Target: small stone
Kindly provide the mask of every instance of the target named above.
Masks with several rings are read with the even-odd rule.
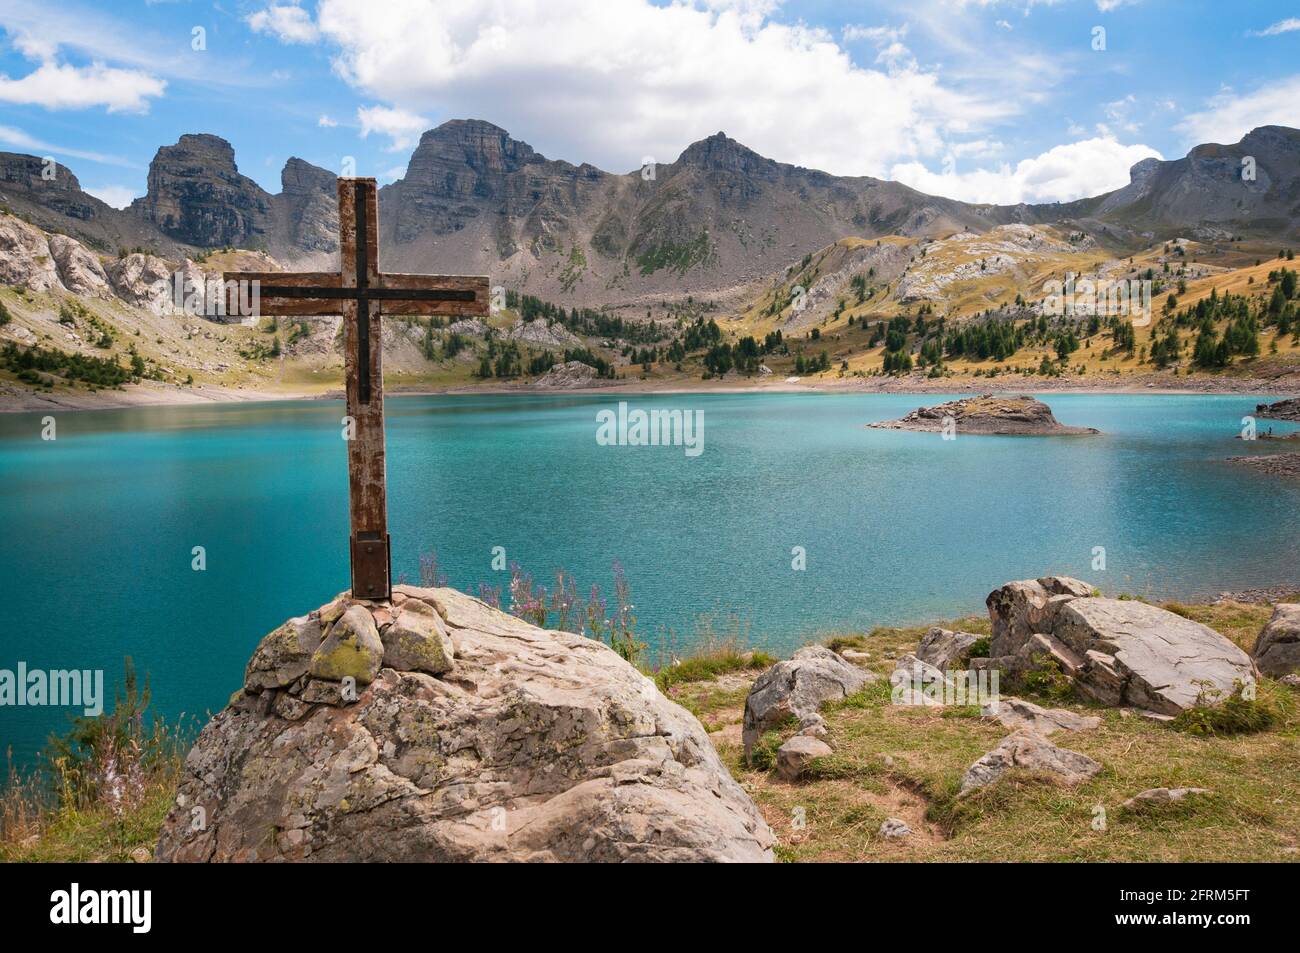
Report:
[[[399,671],[420,671],[435,675],[442,675],[452,670],[454,650],[444,622],[434,609],[422,601],[411,599],[402,606],[391,625],[384,629],[381,638],[383,646],[383,664]]]
[[[308,670],[314,678],[338,681],[350,676],[360,685],[372,682],[383,664],[384,648],[371,613],[359,604],[348,609],[330,629],[328,634],[312,656]]]
[[[797,650],[791,659],[777,663],[762,673],[755,681],[747,697],[742,726],[742,740],[747,760],[754,745],[764,732],[784,722],[793,716],[801,721],[809,715],[816,714],[825,702],[844,698],[860,690],[878,677],[850,663],[825,646],[813,645]]]
[[[778,749],[776,761],[777,773],[783,780],[794,781],[802,777],[813,760],[817,758],[832,755],[834,751],[825,742],[809,736],[797,735],[788,740]]]
[[[981,637],[972,633],[948,630],[934,625],[921,640],[915,653],[917,658],[942,670],[946,670],[955,663],[963,660],[968,654],[973,646]]]
[[[913,833],[910,827],[902,820],[895,818],[888,818],[882,824],[879,831],[881,838],[890,839],[907,837]]]
[[[1003,698],[995,706],[989,705],[983,709],[982,714],[995,719],[1013,730],[1031,729],[1045,736],[1059,730],[1078,731],[1096,729],[1101,723],[1100,717],[1080,715],[1065,709],[1045,709],[1033,703],[1017,698]]]
[[[308,671],[313,655],[322,643],[322,631],[319,619],[314,614],[291,619],[266,636],[257,647],[246,668],[244,685],[247,690],[254,692],[288,686]],[[237,701],[232,697],[231,704]]]
[[[150,849],[142,845],[136,847],[131,850],[129,855],[133,863],[151,863],[153,860],[153,855]]]

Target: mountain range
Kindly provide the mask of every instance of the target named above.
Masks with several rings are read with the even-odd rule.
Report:
[[[769,160],[720,132],[688,146],[674,162],[621,174],[544,157],[491,122],[453,119],[423,134],[402,177],[380,190],[381,262],[386,270],[490,274],[494,281],[567,304],[629,303],[685,294],[720,295],[782,273],[802,257],[848,236],[871,238],[889,235],[940,237],[1012,224],[1053,225],[1080,232],[1120,253],[1184,234],[1211,240],[1234,235],[1293,242],[1300,230],[1300,130],[1276,126],[1256,128],[1235,145],[1201,144],[1177,161],[1145,160],[1132,167],[1130,183],[1114,192],[1073,202],[1006,206],[963,203],[871,177],[843,177]],[[231,144],[212,134],[188,134],[158,151],[149,168],[146,194],[121,211],[86,193],[72,171],[28,155],[0,153],[0,204],[48,231],[71,235],[106,255],[139,247],[173,259],[228,246],[266,251],[283,263],[304,267],[327,267],[336,248],[335,173],[292,157],[281,172],[281,191],[273,195],[239,172]]]

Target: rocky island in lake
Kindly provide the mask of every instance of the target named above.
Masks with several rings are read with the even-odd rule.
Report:
[[[1300,398],[1292,398],[1270,403],[1261,403],[1256,406],[1256,415],[1269,419],[1300,422]]]
[[[1063,425],[1057,421],[1048,405],[1028,395],[998,397],[986,394],[975,397],[959,399],[931,407],[920,408],[898,420],[877,422],[867,425],[872,428],[934,432],[942,432],[949,421],[958,433],[998,435],[1070,435],[1099,434],[1097,429]]]

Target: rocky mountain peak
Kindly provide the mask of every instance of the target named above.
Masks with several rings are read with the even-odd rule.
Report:
[[[250,246],[260,244],[270,210],[270,196],[252,180],[240,174],[235,164],[233,147],[225,139],[209,134],[184,134],[175,145],[160,147],[149,167],[147,195],[133,203],[130,211],[152,223],[167,236],[197,247]]]
[[[677,165],[684,167],[695,167],[710,171],[721,171],[739,173],[750,173],[772,170],[779,164],[762,156],[720,131],[687,147],[678,158]]]
[[[296,157],[291,157],[286,163],[281,174],[282,192],[287,195],[299,195],[312,194],[323,191],[332,194],[335,188],[336,174]]]
[[[406,178],[420,181],[427,175],[451,166],[467,167],[478,175],[497,176],[513,172],[531,163],[545,161],[528,144],[512,139],[506,130],[483,120],[450,120],[423,134],[409,164]]]
[[[0,152],[0,185],[15,184],[25,189],[44,188],[76,192],[81,190],[79,180],[67,167],[56,163],[48,163],[44,158],[30,155]],[[47,177],[47,169],[51,169],[52,177]]]

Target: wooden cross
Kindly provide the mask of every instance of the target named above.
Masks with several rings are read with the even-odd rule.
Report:
[[[352,592],[355,597],[382,600],[391,598],[391,550],[387,527],[385,450],[381,345],[381,314],[481,316],[488,315],[488,277],[381,273],[378,264],[378,210],[376,181],[372,178],[338,178],[340,270],[326,273],[228,272],[223,275],[228,295],[246,281],[257,291],[254,317],[265,315],[300,317],[343,315],[347,415],[350,419],[348,450]]]

